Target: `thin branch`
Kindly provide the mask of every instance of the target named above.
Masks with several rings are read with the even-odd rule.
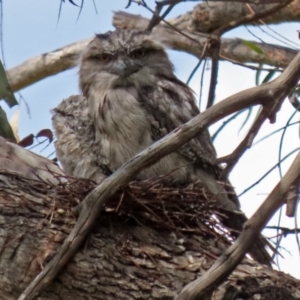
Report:
[[[210,49],[208,50],[212,49],[211,60],[212,61],[211,65],[211,73],[209,90],[207,103],[206,108],[207,109],[213,105],[215,100],[215,96],[217,83],[219,67],[219,61],[220,43],[221,45],[220,39],[220,35],[218,35],[212,34],[208,40],[208,45],[210,45],[206,48]]]
[[[240,110],[242,111],[237,112],[232,116],[223,122],[223,123],[216,131],[213,135],[212,134],[211,140],[214,142],[217,137],[222,130],[232,121],[235,119],[241,114],[245,112],[245,110]]]
[[[263,107],[257,118],[254,122],[246,136],[243,140],[238,146],[231,154],[224,157],[219,158],[218,161],[220,163],[226,163],[227,165],[223,171],[220,179],[228,178],[228,174],[229,174],[246,151],[248,149],[252,146],[254,139],[259,131],[264,122],[269,118],[271,123],[274,123],[275,117],[281,106],[284,98],[279,101],[274,100],[274,103],[268,105]]]
[[[172,132],[134,157],[101,183],[84,199],[78,220],[72,231],[60,249],[55,256],[32,282],[20,296],[18,300],[30,300],[35,296],[47,285],[51,282],[75,254],[99,217],[99,215],[105,204],[112,195],[131,180],[143,169],[152,165],[165,156],[174,151],[193,138],[205,128],[228,115],[247,107],[257,104],[263,104],[281,101],[285,98],[291,88],[297,84],[300,76],[300,52],[285,71],[277,78],[269,83],[240,92],[218,103],[197,116],[187,123],[177,128]],[[242,258],[249,244],[243,244],[238,259]],[[254,232],[258,237],[257,226]],[[253,231],[251,230],[251,239],[253,235]],[[229,274],[227,269],[224,274]],[[246,241],[250,238],[246,237]]]
[[[189,85],[190,82],[201,65],[201,64],[203,60],[199,60],[194,68],[190,74],[186,82],[186,85]]]
[[[261,138],[257,141],[255,143],[254,142],[252,146],[254,146],[266,139],[279,132],[286,129],[286,128],[290,126],[296,125],[298,124],[299,126],[300,121],[296,121],[291,123],[290,123],[287,125],[276,130]]]
[[[273,229],[277,231],[277,230],[281,230],[283,232],[281,233],[285,238],[288,235],[292,234],[296,234],[300,233],[300,229],[299,228],[295,228],[291,229],[286,227],[276,226],[265,226],[265,229]]]
[[[147,28],[147,29],[150,33],[154,27],[158,25],[161,21],[165,19],[165,18],[176,5],[177,4],[186,0],[169,0],[167,1],[156,1],[156,8],[151,19]],[[160,16],[160,13],[164,6],[165,6],[168,5],[168,7],[164,13]]]
[[[206,67],[208,60],[206,59],[204,59],[204,64],[202,69],[200,82],[199,97],[198,105],[199,109],[201,108],[202,98],[203,89],[204,75]]]
[[[251,189],[256,185],[258,184],[271,173],[274,169],[278,167],[278,164],[282,163],[284,161],[289,157],[300,150],[300,147],[299,147],[295,149],[282,158],[280,162],[277,163],[262,176],[255,182],[248,187],[241,193],[237,196],[240,197],[250,190]]]

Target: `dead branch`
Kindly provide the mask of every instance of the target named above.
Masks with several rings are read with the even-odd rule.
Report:
[[[171,133],[137,155],[125,164],[93,190],[83,201],[82,209],[76,225],[56,255],[44,269],[32,282],[19,298],[19,300],[26,300],[31,299],[56,277],[59,272],[69,261],[75,254],[86,237],[108,199],[137,175],[139,171],[153,164],[166,155],[176,150],[185,143],[198,134],[206,127],[232,113],[252,105],[273,103],[282,101],[290,91],[298,82],[300,75],[300,52],[293,61],[279,77],[269,83],[243,91],[232,96],[211,107]]]

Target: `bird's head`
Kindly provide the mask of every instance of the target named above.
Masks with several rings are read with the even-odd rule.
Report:
[[[173,76],[173,66],[169,59],[163,46],[159,43],[153,40],[149,34],[143,31],[125,30],[117,30],[112,32],[110,31],[104,34],[98,34],[89,44],[81,57],[80,70],[80,87],[84,95],[88,98],[88,92],[91,86],[96,84],[102,87],[111,88],[125,87],[133,85],[137,87],[156,84],[157,78]]]

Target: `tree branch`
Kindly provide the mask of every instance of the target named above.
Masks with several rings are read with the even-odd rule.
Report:
[[[51,76],[76,66],[80,55],[84,48],[91,39],[86,39],[40,55],[27,60],[21,64],[8,70],[7,72],[11,87],[13,91],[17,91],[49,76]],[[236,39],[221,39],[220,59],[225,59],[239,63],[262,63],[278,67],[285,68],[291,61],[297,53],[297,51],[284,47],[258,43],[253,43],[262,50],[263,54],[259,54],[248,47],[241,41]],[[152,33],[155,39],[162,42],[174,50],[184,51],[193,55],[201,59],[203,55],[203,50],[207,41],[207,36],[199,33],[184,32],[189,36],[196,40],[197,43],[192,41],[185,37],[162,25],[155,27]],[[114,25],[118,28],[144,29],[148,26],[149,19],[134,15],[121,12],[117,12],[114,16]]]
[[[298,52],[295,50],[285,47],[270,45],[261,43],[251,42],[259,48],[260,48],[262,53],[257,53],[240,40],[223,38],[221,40],[220,59],[227,60],[227,59],[241,63],[261,63],[283,68],[287,67],[294,57]],[[155,39],[175,50],[187,52],[195,56],[200,59],[207,40],[208,35],[201,33],[188,31],[186,26],[185,30],[179,28],[186,36],[174,31],[166,25],[160,24],[153,29],[152,34]],[[134,29],[143,30],[147,28],[149,21],[149,19],[136,15],[123,12],[115,12],[113,20],[113,24],[116,28],[123,29]]]
[[[287,0],[266,10],[255,13],[251,13],[234,21],[230,22],[219,28],[214,31],[210,36],[208,40],[209,41],[209,45],[213,45],[212,49],[213,49],[211,56],[212,61],[210,85],[209,89],[208,98],[206,109],[214,104],[216,87],[217,83],[219,64],[220,40],[222,35],[226,32],[234,28],[247,23],[252,22],[261,18],[272,14],[284,7],[293,0]]]
[[[195,6],[192,11],[188,12],[168,21],[179,29],[205,33],[209,33],[229,23],[246,16],[251,12],[249,9],[249,3],[253,12],[260,12],[268,10],[273,7],[275,2],[267,1],[263,2],[259,1],[260,4],[254,3],[250,4],[250,1],[243,1],[247,3],[243,3],[224,1],[211,1],[207,2],[203,1]],[[293,0],[292,3],[285,7],[281,10],[269,16],[262,16],[262,21],[266,24],[277,24],[287,22],[299,21],[300,17],[300,7],[297,0]],[[258,24],[253,22],[254,26]]]
[[[223,255],[218,258],[214,264],[203,276],[186,286],[181,294],[175,300],[189,300],[204,299],[204,297],[208,297],[216,287],[216,285],[221,284],[236,267],[240,263],[248,249],[250,248],[260,232],[273,215],[280,207],[283,203],[283,200],[291,185],[299,179],[300,175],[300,154],[299,152],[291,167],[274,189],[254,215],[248,220],[244,226],[244,229],[234,244],[227,249]]]
[[[32,84],[41,80],[49,76],[57,74],[68,69],[72,68],[76,66],[80,55],[85,46],[92,40],[90,39],[80,41],[76,42],[50,52],[39,55],[25,61],[21,64],[8,70],[7,73],[9,79],[10,85],[13,91],[17,91]]]
[[[238,162],[247,149],[251,148],[252,145],[255,138],[264,122],[268,119],[270,119],[270,122],[274,123],[274,121],[276,114],[279,110],[281,106],[284,99],[283,97],[280,102],[274,101],[274,103],[269,103],[268,108],[267,106],[263,107],[256,120],[255,120],[246,136],[234,151],[230,154],[224,157],[219,158],[218,161],[220,163],[226,163],[227,165],[220,176],[220,180],[223,180],[228,177],[229,174]]]
[[[226,116],[244,108],[253,105],[271,103],[275,101],[281,101],[298,82],[300,74],[300,54],[298,54],[286,70],[277,78],[269,83],[240,92],[218,103],[197,116],[187,123],[181,126],[168,135],[140,153],[126,163],[98,186],[85,198],[81,212],[77,222],[74,228],[56,255],[37,277],[36,277],[19,298],[19,300],[27,300],[31,299],[41,291],[45,286],[51,282],[75,254],[82,243],[85,239],[93,225],[98,218],[101,211],[104,205],[113,194],[120,188],[127,184],[131,180],[143,169],[153,164],[166,155],[176,150],[185,143],[200,133],[203,129]]]

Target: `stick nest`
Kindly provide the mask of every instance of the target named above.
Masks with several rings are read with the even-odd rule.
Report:
[[[122,189],[114,196],[109,200],[104,209],[103,214],[116,216],[143,226],[154,228],[159,230],[176,232],[182,235],[191,234],[197,234],[209,238],[220,238],[224,241],[231,243],[233,238],[227,228],[223,225],[221,220],[226,217],[221,212],[213,198],[213,195],[200,183],[195,183],[191,185],[187,185],[175,186],[162,179],[157,180],[137,181],[131,182],[128,186]],[[60,183],[56,185],[50,184],[41,180],[36,180],[28,179],[12,173],[2,171],[0,174],[0,207],[4,204],[6,208],[14,208],[14,211],[27,207],[29,211],[43,212],[44,215],[49,215],[49,208],[53,215],[51,219],[59,218],[61,220],[67,215],[72,215],[72,211],[97,184],[93,181],[82,179],[74,179],[68,181],[62,177],[59,178]]]

